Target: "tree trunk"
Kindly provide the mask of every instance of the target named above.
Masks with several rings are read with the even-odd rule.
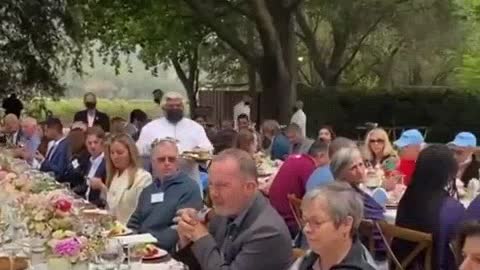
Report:
[[[285,74],[281,74],[269,65],[264,65],[264,67],[259,69],[259,73],[263,88],[261,95],[261,120],[270,119],[276,119],[282,124],[288,124],[292,105],[290,97],[290,78]]]

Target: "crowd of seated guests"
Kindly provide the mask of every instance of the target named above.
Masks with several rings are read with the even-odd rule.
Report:
[[[385,201],[381,202],[367,186],[367,171],[373,168],[385,171],[385,179],[382,188],[389,193],[399,185],[407,187],[398,204],[395,225],[430,234],[433,240],[432,269],[459,269],[477,269],[480,264],[479,242],[480,196],[473,198],[466,210],[457,187],[468,188],[472,179],[478,178],[479,163],[474,154],[477,143],[475,135],[469,132],[459,132],[450,144],[427,146],[419,130],[407,130],[392,144],[385,129],[375,128],[366,133],[364,142],[358,144],[346,138],[338,137],[330,126],[321,126],[316,141],[309,139],[297,124],[289,124],[284,131],[276,120],[265,120],[258,131],[245,113],[237,116],[235,130],[231,121],[225,121],[218,129],[208,124],[205,117],[198,116],[187,124],[208,135],[203,145],[213,144],[213,160],[208,164],[194,164],[204,178],[200,187],[190,172],[185,169],[181,152],[185,144],[169,137],[159,138],[151,145],[150,156],[143,160],[152,168],[145,171],[136,142],[149,119],[142,110],[133,110],[128,121],[119,117],[110,117],[96,109],[96,97],[88,92],[84,98],[86,110],[77,113],[68,133],[59,119],[52,116],[40,124],[34,118],[19,118],[9,114],[4,119],[2,142],[14,147],[14,154],[40,170],[51,174],[60,182],[67,183],[74,192],[101,208],[106,208],[120,222],[137,233],[150,233],[160,241],[156,244],[193,269],[251,270],[274,269],[308,270],[321,269],[377,269],[376,263],[362,242],[359,227],[361,220],[385,221]],[[274,176],[267,192],[260,192],[255,157],[260,150],[273,160],[284,160]],[[414,249],[413,243],[394,238],[391,247],[400,262]],[[163,104],[165,111],[171,106],[177,111],[162,120],[173,126],[184,118],[180,100],[173,98],[177,104]],[[304,239],[305,254],[295,259],[292,254],[292,240],[299,236]],[[302,200],[300,226],[287,196],[292,194]],[[464,255],[455,257],[450,245],[459,232],[458,245]],[[408,269],[421,269],[426,254],[422,252]],[[202,195],[204,191],[212,207],[206,215]],[[156,133],[149,124],[146,132]]]

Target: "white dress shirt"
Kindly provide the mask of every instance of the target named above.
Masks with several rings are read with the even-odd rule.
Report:
[[[137,146],[142,156],[150,156],[152,142],[156,139],[161,139],[169,137],[174,138],[178,141],[179,152],[190,151],[197,147],[209,151],[213,150],[213,146],[209,140],[203,127],[196,122],[188,118],[184,118],[176,124],[170,123],[166,118],[162,117],[162,118],[154,120],[149,123],[142,128],[139,138],[137,142]]]
[[[104,157],[104,153],[101,153],[100,155],[95,158],[90,157],[90,163],[91,165],[89,171],[87,175],[87,185],[86,198],[90,197],[89,196],[90,190],[90,179],[96,176],[95,175],[95,174],[98,168],[102,162]]]
[[[249,120],[251,120],[250,116],[251,110],[250,106],[245,104],[245,102],[243,101],[241,101],[234,106],[233,111],[233,115],[234,119],[233,120],[234,124],[234,128],[237,129],[237,120],[238,116],[242,114],[246,114],[248,116]]]
[[[93,111],[87,110],[87,123],[88,127],[93,127],[93,126],[95,119],[96,115],[96,111],[94,109]]]
[[[306,136],[306,125],[307,119],[306,115],[302,109],[299,109],[292,115],[290,123],[294,123],[298,125],[301,128],[303,136]]]

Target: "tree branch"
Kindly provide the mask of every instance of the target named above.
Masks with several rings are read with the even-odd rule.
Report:
[[[320,75],[324,75],[326,71],[326,67],[324,64],[320,50],[320,46],[314,32],[312,31],[308,24],[305,12],[303,7],[299,7],[296,12],[297,23],[300,29],[303,34],[301,37],[311,54],[311,57],[314,67]]]
[[[203,0],[185,0],[192,10],[198,17],[202,21],[214,31],[216,32],[217,36],[225,42],[240,55],[250,64],[256,64],[258,56],[256,54],[246,43],[239,39],[237,34],[231,29],[226,28],[213,14],[211,11],[213,8],[206,5]]]
[[[367,37],[374,31],[385,16],[386,15],[382,15],[373,23],[361,37],[355,46],[350,56],[337,71],[335,75],[335,76],[339,76],[345,69],[355,58]]]

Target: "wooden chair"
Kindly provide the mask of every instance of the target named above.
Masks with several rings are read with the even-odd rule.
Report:
[[[376,230],[378,230],[387,250],[388,259],[389,265],[393,260],[394,268],[396,270],[405,270],[414,260],[418,256],[425,250],[424,269],[427,270],[431,270],[432,249],[433,247],[432,235],[425,233],[389,224],[386,222],[382,221],[380,222],[374,222]],[[391,243],[394,238],[404,240],[409,242],[416,243],[416,247],[400,262],[396,257],[391,248]]]
[[[376,250],[375,249],[375,242],[374,235],[375,225],[373,221],[371,220],[363,219],[360,224],[359,229],[360,236],[362,236],[362,242],[364,238],[365,239],[367,240],[367,248],[372,255],[374,255]]]
[[[301,210],[301,206],[302,200],[298,198],[297,198],[295,194],[288,194],[287,196],[290,208],[293,214],[299,228],[302,228],[303,226],[302,214]]]
[[[300,248],[293,248],[292,254],[293,256],[294,261],[303,256],[306,254],[306,251]]]

